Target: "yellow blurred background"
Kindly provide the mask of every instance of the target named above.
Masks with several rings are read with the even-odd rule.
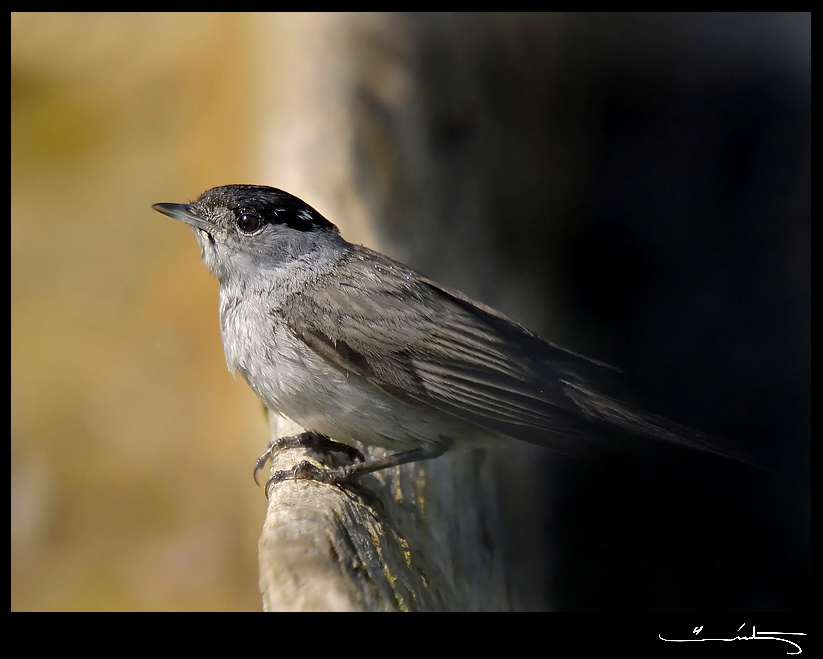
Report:
[[[278,28],[278,17],[241,14],[11,14],[12,76],[12,343],[11,450],[12,610],[259,610],[256,547],[266,499],[250,478],[253,462],[268,440],[263,408],[245,384],[229,377],[223,359],[217,320],[217,284],[199,261],[199,251],[188,230],[151,210],[151,203],[189,200],[210,186],[232,182],[264,182],[260,130],[262,96],[255,88],[255,52]]]

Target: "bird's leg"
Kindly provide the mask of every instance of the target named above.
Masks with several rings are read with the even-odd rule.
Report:
[[[258,474],[272,457],[275,451],[282,448],[307,448],[321,453],[338,452],[344,453],[351,459],[361,463],[365,463],[365,458],[361,452],[354,447],[334,441],[325,436],[318,433],[308,431],[295,435],[276,438],[271,441],[265,450],[256,461],[253,474],[255,482],[259,485]]]
[[[329,469],[318,467],[307,461],[302,461],[296,464],[292,469],[274,472],[266,484],[267,494],[273,485],[285,480],[300,480],[304,479],[313,480],[324,483],[335,484],[343,483],[357,476],[413,462],[432,459],[441,455],[449,448],[448,444],[423,446],[407,451],[393,454],[379,459],[351,464]]]

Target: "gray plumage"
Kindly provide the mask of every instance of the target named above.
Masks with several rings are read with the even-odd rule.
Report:
[[[414,460],[434,457],[463,442],[474,445],[514,438],[563,452],[576,453],[590,440],[601,439],[618,430],[738,458],[707,436],[628,406],[591,388],[584,373],[610,367],[549,343],[521,325],[379,253],[344,241],[336,227],[310,206],[284,191],[264,186],[233,185],[209,189],[191,204],[156,204],[155,210],[190,224],[202,249],[203,260],[220,282],[220,323],[229,370],[240,372],[266,406],[307,429],[349,445],[378,445],[400,453],[397,457],[339,472],[334,480]]]

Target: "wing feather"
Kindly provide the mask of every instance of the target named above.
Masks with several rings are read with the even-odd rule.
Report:
[[[433,407],[492,431],[544,445],[556,445],[559,437],[581,438],[593,434],[590,424],[565,392],[560,377],[575,378],[575,368],[606,366],[547,343],[520,325],[454,291],[450,291],[382,255],[357,246],[336,271],[335,278],[317,282],[312,289],[293,294],[278,311],[297,336],[319,354],[346,371],[357,374],[381,390],[409,404]]]
[[[615,430],[669,441],[755,464],[745,451],[728,447],[727,443],[656,416],[637,410],[590,388],[584,376],[588,371],[613,368],[554,345],[494,310],[442,286],[376,252],[353,244],[334,274],[289,297],[276,312],[311,349],[346,372],[361,376],[376,388],[409,405],[435,408],[490,431],[565,452],[579,452],[587,440],[608,437]]]

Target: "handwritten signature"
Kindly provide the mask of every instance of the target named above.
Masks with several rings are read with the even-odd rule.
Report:
[[[752,625],[752,633],[750,636],[744,635],[739,635],[740,630],[747,625],[744,623],[737,629],[738,635],[730,638],[701,638],[669,639],[658,635],[661,640],[668,642],[693,642],[716,641],[758,640],[773,640],[787,643],[793,646],[796,650],[795,652],[787,651],[787,655],[798,655],[802,653],[801,647],[795,641],[785,638],[780,638],[783,636],[806,636],[806,633],[788,632],[757,632],[755,625]],[[692,632],[695,636],[699,635],[703,628],[703,626],[693,628]]]

